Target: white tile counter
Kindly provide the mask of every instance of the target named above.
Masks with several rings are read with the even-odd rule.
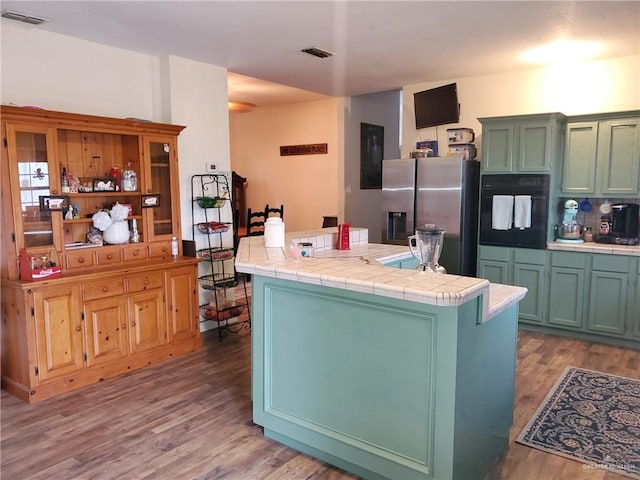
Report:
[[[579,243],[570,243],[550,242],[546,245],[549,250],[570,251],[584,253],[592,253],[618,255],[636,256],[640,256],[640,245],[632,246],[609,244],[603,244],[591,242]]]
[[[458,306],[480,295],[485,296],[483,321],[488,320],[523,298],[527,292],[526,288],[490,283],[483,279],[402,269],[391,269],[382,264],[412,258],[408,247],[393,245],[368,243],[368,233],[366,229],[351,228],[351,250],[334,250],[337,227],[286,234],[286,248],[265,248],[264,237],[245,237],[241,239],[236,259],[236,268],[239,272],[326,286],[440,306]],[[294,258],[290,247],[304,241],[312,242],[316,250],[315,258]]]

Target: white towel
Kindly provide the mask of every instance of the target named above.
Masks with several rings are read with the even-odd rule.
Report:
[[[496,230],[510,230],[512,225],[514,197],[510,195],[494,195],[492,198],[492,228]]]
[[[515,195],[514,212],[514,227],[520,229],[531,228],[531,195]]]

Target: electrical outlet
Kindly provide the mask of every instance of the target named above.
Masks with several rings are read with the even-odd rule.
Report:
[[[206,171],[209,173],[215,172],[217,170],[216,165],[215,163],[211,162],[207,162],[206,165]]]

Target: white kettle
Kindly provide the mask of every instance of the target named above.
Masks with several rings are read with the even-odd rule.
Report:
[[[270,217],[265,221],[264,236],[264,243],[265,247],[276,248],[281,248],[285,246],[285,225],[281,218],[273,216],[275,217]]]

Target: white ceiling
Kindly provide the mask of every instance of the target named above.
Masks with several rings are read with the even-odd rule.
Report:
[[[327,1],[214,1],[2,1],[0,7],[52,19],[37,28],[156,56],[174,55],[224,67],[230,71],[229,99],[263,105],[295,102],[328,96],[347,96],[397,89],[409,84],[518,70],[530,67],[518,59],[525,49],[562,38],[603,41],[605,45],[601,58],[612,58],[640,54],[640,1],[363,1],[349,0]],[[333,57],[322,60],[299,51],[312,45],[335,53]]]

